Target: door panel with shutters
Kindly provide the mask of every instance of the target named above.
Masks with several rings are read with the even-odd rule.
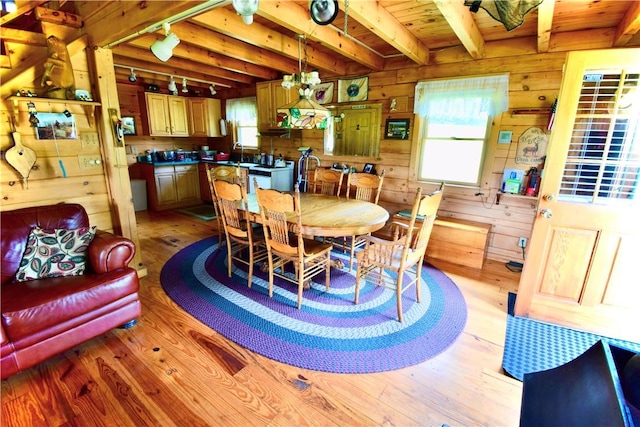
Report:
[[[568,56],[540,189],[541,197],[516,301],[515,314],[560,324],[609,336],[640,341],[640,273],[638,269],[640,245],[640,150],[640,94],[638,87],[640,68],[640,48],[585,52],[571,52]]]

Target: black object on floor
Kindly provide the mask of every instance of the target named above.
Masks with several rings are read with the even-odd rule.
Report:
[[[639,419],[634,419],[633,412],[637,417],[637,409],[628,404],[623,392],[623,386],[619,377],[626,364],[636,353],[611,345],[601,339],[580,356],[561,366],[544,371],[528,373],[524,374],[520,427],[533,426],[630,426],[637,425]]]

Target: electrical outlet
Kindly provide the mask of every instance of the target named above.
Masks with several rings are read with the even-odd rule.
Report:
[[[525,248],[527,244],[527,238],[525,237],[519,237],[518,246],[522,248]]]
[[[102,168],[102,161],[100,155],[79,155],[78,160],[80,169],[92,169],[98,167]]]

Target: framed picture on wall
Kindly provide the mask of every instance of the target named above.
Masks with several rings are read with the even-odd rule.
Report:
[[[122,122],[123,134],[126,135],[136,135],[135,121],[135,117],[122,117]]]
[[[347,102],[364,101],[368,99],[368,75],[367,77],[363,77],[351,79],[338,79],[338,103]]]
[[[363,172],[366,173],[375,173],[374,165],[370,163],[366,163],[363,169]]]
[[[410,119],[396,119],[388,118],[386,121],[385,139],[398,139],[405,140],[409,138],[410,123]]]

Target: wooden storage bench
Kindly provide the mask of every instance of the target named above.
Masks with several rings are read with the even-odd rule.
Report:
[[[491,224],[454,218],[439,217],[435,220],[426,253],[427,257],[438,259],[475,268],[482,268],[486,255],[486,251]],[[408,223],[409,219],[401,214],[397,214],[392,217],[394,221]]]

